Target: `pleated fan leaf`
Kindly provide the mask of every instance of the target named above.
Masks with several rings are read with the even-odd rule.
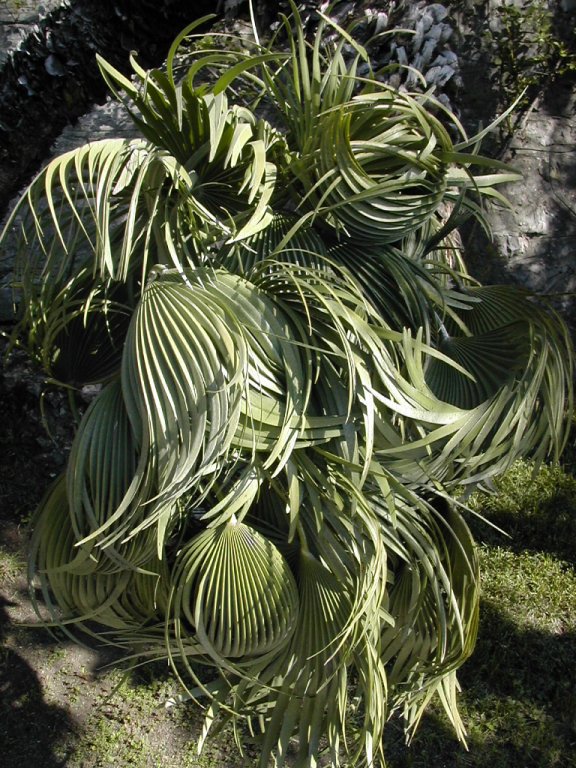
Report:
[[[73,527],[77,540],[89,539],[94,544],[102,545],[112,538],[119,542],[127,536],[142,513],[138,508],[138,492],[145,485],[140,464],[139,448],[142,437],[133,433],[124,402],[121,384],[118,379],[102,390],[84,414],[74,439],[66,472],[67,490]],[[148,559],[146,553],[142,552],[140,558]]]
[[[47,288],[46,295],[39,295],[34,305],[29,307],[26,317],[16,329],[15,334],[21,333],[25,325],[27,329],[26,344],[29,353],[41,366],[44,371],[51,379],[73,387],[102,383],[110,379],[119,371],[122,348],[130,319],[130,311],[119,291],[95,290],[91,283],[91,277],[86,270],[81,270],[57,295]]]
[[[147,71],[140,66],[134,55],[129,59],[133,70],[132,81],[126,77],[100,56],[96,58],[104,78],[113,92],[125,105],[131,117],[144,136],[156,145],[164,148],[182,164],[186,164],[196,153],[209,162],[219,153],[227,152],[230,145],[230,154],[234,153],[234,144],[223,140],[231,116],[224,87],[208,87],[206,80],[196,86],[194,80],[204,66],[221,66],[241,64],[242,59],[246,70],[253,69],[273,56],[258,57],[245,52],[220,50],[220,57],[198,52],[195,59],[186,64],[182,57],[178,61],[179,46],[192,36],[194,29],[210,17],[203,17],[187,27],[175,40],[168,53],[165,70],[157,68]],[[243,122],[251,122],[253,118],[249,110],[235,105],[232,109]]]
[[[303,153],[308,145],[317,139],[314,135],[319,115],[332,107],[350,100],[357,85],[356,73],[360,59],[369,62],[366,52],[356,45],[358,55],[351,58],[345,57],[343,49],[347,41],[343,36],[334,47],[325,44],[324,35],[327,27],[324,16],[320,18],[313,43],[308,41],[297,5],[290,0],[291,18],[282,16],[282,23],[278,30],[277,35],[285,34],[289,47],[289,53],[285,60],[279,59],[262,62],[262,85],[270,99],[277,117],[284,127],[290,148],[299,154]],[[275,40],[273,36],[269,46],[270,50],[274,50]]]
[[[31,584],[38,582],[52,625],[60,627],[74,640],[82,639],[81,633],[104,639],[94,629],[93,622],[123,633],[161,619],[166,601],[166,568],[154,555],[147,560],[141,573],[128,566],[109,568],[106,556],[102,556],[90,545],[79,545],[72,527],[69,511],[65,479],[63,475],[48,493],[37,512],[29,559],[29,579]],[[34,597],[33,604],[40,616],[43,612]]]
[[[53,353],[53,363],[43,366],[51,377],[63,383],[77,386],[106,382],[119,373],[123,342],[129,323],[129,316],[123,307],[116,307],[106,302],[99,306],[94,302],[87,314],[82,306],[75,312],[68,307],[68,316],[58,329],[57,323],[50,331],[50,337],[44,340],[43,345],[46,350],[50,347]],[[56,313],[52,306],[51,319],[56,319]]]
[[[463,325],[470,334],[480,334],[521,321],[529,321],[539,316],[544,317],[541,306],[529,291],[518,286],[506,285],[492,285],[488,286],[468,286],[459,293],[460,303],[456,317],[446,319],[446,328],[451,335],[457,335]]]
[[[111,279],[125,282],[131,270],[141,265],[156,217],[155,204],[161,194],[160,189],[170,174],[157,150],[142,140],[114,139],[97,141],[70,151],[54,159],[39,174],[19,201],[8,223],[7,228],[21,217],[23,226],[31,235],[26,252],[19,254],[16,265],[16,279],[23,290],[24,305],[34,307],[35,300],[42,299],[48,308],[52,298],[66,287],[70,289],[79,278],[86,285],[85,266],[92,274],[92,288]]]
[[[266,228],[253,235],[220,250],[215,260],[219,266],[222,266],[234,273],[249,276],[252,269],[265,259],[283,261],[296,264],[321,267],[326,250],[326,246],[317,232],[309,226],[302,226],[298,217],[276,213]]]
[[[439,350],[449,358],[457,363],[468,372],[469,377],[438,358],[432,359],[426,371],[426,380],[431,389],[441,400],[465,409],[471,409],[493,396],[512,379],[524,370],[530,354],[530,335],[528,323],[518,322],[513,324],[472,336],[462,337],[448,337],[439,343]]]
[[[193,86],[193,66],[187,76],[177,83],[171,70],[175,51],[171,51],[166,74],[160,70],[144,71],[132,56],[131,61],[137,84],[131,83],[105,60],[99,57],[99,65],[107,81],[118,95],[118,87],[123,88],[123,99],[133,120],[147,138],[157,147],[165,149],[190,175],[192,195],[216,217],[224,222],[229,216],[234,220],[233,237],[242,238],[265,226],[270,218],[267,208],[276,187],[276,166],[270,157],[283,142],[281,135],[266,121],[259,119],[246,107],[230,106],[224,89],[217,92]],[[261,59],[256,56],[246,64],[255,68]]]
[[[278,303],[254,282],[222,272],[209,289],[212,298],[233,314],[234,320],[242,330],[248,350],[244,397],[241,403],[241,415],[234,441],[235,446],[258,452],[267,451],[264,468],[273,467],[278,461],[278,469],[287,460],[300,437],[314,432],[315,423],[308,420],[306,416],[310,394],[311,363],[306,349],[307,339],[300,328],[292,322]],[[320,422],[318,426],[320,432],[326,425]]]
[[[457,710],[458,672],[476,644],[480,594],[478,555],[456,494],[505,471],[519,457],[558,458],[566,442],[573,403],[573,351],[566,324],[542,301],[512,286],[481,286],[468,274],[457,228],[467,215],[483,224],[482,197],[506,203],[496,186],[515,177],[503,163],[479,156],[461,123],[430,94],[397,92],[372,72],[368,52],[320,8],[311,38],[294,0],[289,0],[292,15],[283,17],[267,45],[219,32],[203,39],[204,16],[182,31],[170,48],[164,67],[145,71],[132,55],[132,79],[99,58],[102,74],[144,138],[94,141],[49,161],[17,203],[0,237],[0,247],[17,250],[13,287],[20,312],[11,343],[24,345],[52,383],[63,383],[73,400],[86,382],[102,385],[89,407],[82,406],[66,469],[36,510],[30,547],[29,584],[41,622],[79,640],[96,638],[126,650],[127,661],[167,660],[186,695],[205,709],[201,746],[213,726],[230,722],[241,752],[247,731],[259,746],[258,768],[316,768],[323,761],[352,768],[384,764],[383,731],[390,713],[401,713],[410,739],[431,699],[439,699],[459,739],[466,734]]]
[[[288,647],[260,671],[257,679],[240,682],[234,689],[235,698],[239,701],[253,699],[252,710],[263,714],[260,722],[254,720],[253,727],[257,731],[264,730],[259,742],[261,753],[259,764],[262,768],[268,764],[273,753],[278,766],[284,766],[290,743],[295,735],[300,739],[295,763],[299,766],[313,765],[320,746],[320,740],[325,731],[326,710],[342,697],[348,678],[345,660],[353,647],[353,641],[348,650],[338,647],[338,634],[346,627],[351,600],[350,596],[327,569],[314,556],[302,554],[297,577],[299,601],[298,620]]]
[[[192,487],[202,475],[217,472],[229,449],[237,427],[245,381],[247,353],[242,331],[232,317],[213,301],[199,283],[191,285],[177,275],[165,279],[151,278],[130,326],[122,362],[122,387],[130,419],[135,433],[143,435],[142,452],[148,456],[148,463],[157,476],[158,508],[170,503]]]
[[[298,622],[290,643],[281,653],[245,670],[246,679],[233,686],[226,700],[240,716],[261,714],[261,721],[251,723],[255,730],[262,730],[260,766],[265,766],[273,753],[278,766],[284,766],[292,739],[297,738],[296,766],[314,766],[323,734],[327,734],[334,766],[340,764],[340,744],[353,760],[364,754],[379,754],[379,744],[387,709],[385,673],[378,656],[382,601],[386,586],[386,554],[379,539],[377,522],[367,507],[354,513],[353,498],[345,498],[345,485],[339,489],[324,476],[334,496],[327,490],[320,496],[315,489],[313,470],[308,478],[301,476],[310,496],[304,492],[296,514],[298,521],[296,539],[300,542],[301,552],[295,564],[300,606]],[[362,726],[356,727],[347,720],[348,694],[357,686],[370,700],[370,709]],[[351,669],[355,666],[369,677],[360,682]],[[325,507],[321,515],[314,505],[319,503]],[[278,523],[275,535],[281,537],[281,529]]]
[[[395,622],[382,625],[381,658],[386,667],[390,695],[395,708],[401,708],[410,733],[415,730],[424,708],[434,694],[438,694],[459,736],[463,738],[464,730],[455,705],[456,680],[454,674],[472,653],[478,630],[478,602],[480,582],[477,552],[469,530],[460,514],[440,500],[435,503],[440,512],[424,500],[415,496],[410,506],[398,496],[393,519],[376,496],[372,501],[374,510],[381,515],[383,538],[390,554],[389,562],[391,581],[389,597],[386,606]],[[446,699],[446,692],[451,686],[454,695]]]
[[[376,309],[382,318],[393,328],[409,327],[415,330],[421,326],[430,334],[431,317],[434,310],[443,304],[444,288],[423,265],[409,258],[397,248],[385,245],[371,244],[367,247],[359,242],[353,241],[343,242],[329,250],[329,256],[346,267],[360,286],[367,299]]]
[[[242,659],[265,654],[286,644],[294,631],[298,613],[299,599],[294,578],[285,560],[273,544],[246,524],[232,521],[223,527],[209,528],[190,541],[179,555],[172,578],[173,586],[170,610],[182,633],[191,632],[209,660],[220,657]]]

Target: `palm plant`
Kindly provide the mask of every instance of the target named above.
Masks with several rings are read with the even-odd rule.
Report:
[[[370,765],[382,758],[382,733],[391,712],[402,712],[410,736],[431,698],[438,695],[461,739],[465,733],[456,708],[457,670],[473,650],[478,624],[479,580],[477,556],[457,494],[505,470],[519,456],[558,458],[567,435],[565,412],[572,407],[571,345],[563,322],[524,291],[508,286],[482,287],[468,274],[453,231],[464,215],[481,216],[482,198],[515,174],[475,153],[455,117],[441,108],[430,94],[398,94],[377,79],[356,74],[365,49],[346,59],[343,30],[340,43],[324,44],[325,22],[308,45],[295,5],[293,18],[282,19],[292,50],[220,44],[181,54],[197,25],[185,29],[169,51],[165,70],[142,71],[135,60],[132,81],[100,59],[103,76],[128,107],[143,138],[95,142],[50,161],[18,203],[3,237],[17,224],[22,234],[14,286],[22,313],[15,335],[51,378],[73,392],[90,383],[101,388],[79,423],[66,470],[49,490],[36,515],[30,555],[30,582],[39,582],[52,623],[79,640],[87,633],[125,648],[132,659],[167,659],[188,696],[206,708],[205,738],[215,718],[232,721],[240,750],[249,737],[260,743],[260,766],[284,765],[290,743],[296,741],[296,766],[313,766],[324,749],[334,765]]]

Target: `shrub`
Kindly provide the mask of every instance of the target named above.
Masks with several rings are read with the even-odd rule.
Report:
[[[324,43],[325,21],[309,45],[294,6],[294,18],[282,20],[291,43],[287,51],[206,41],[183,57],[179,53],[194,36],[194,24],[174,41],[164,70],[143,71],[134,59],[132,82],[101,60],[102,74],[130,111],[143,138],[94,142],[53,160],[31,184],[12,216],[23,230],[15,284],[23,311],[16,333],[49,376],[74,392],[89,383],[101,388],[79,423],[65,474],[51,487],[36,516],[30,556],[31,580],[38,580],[53,621],[74,638],[87,632],[145,659],[168,658],[187,694],[206,708],[205,737],[216,715],[234,720],[239,746],[249,734],[259,740],[262,767],[273,753],[283,766],[291,739],[296,738],[296,765],[315,765],[320,750],[327,749],[334,764],[369,764],[382,755],[382,733],[389,713],[401,710],[410,736],[430,699],[438,694],[461,739],[465,733],[456,708],[457,670],[473,650],[478,624],[478,565],[475,547],[455,494],[501,472],[520,456],[558,456],[566,436],[564,414],[571,397],[571,351],[564,323],[527,293],[509,286],[480,287],[468,274],[453,231],[464,215],[481,216],[482,196],[501,197],[494,187],[514,177],[505,166],[477,155],[455,119],[428,95],[403,94],[355,72],[366,52],[343,31],[337,44]]]

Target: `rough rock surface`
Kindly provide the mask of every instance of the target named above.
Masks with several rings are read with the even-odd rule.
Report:
[[[541,91],[524,114],[513,120],[513,133],[502,142],[502,132],[483,142],[489,153],[507,162],[522,175],[522,181],[500,188],[510,202],[509,210],[493,204],[487,206],[486,215],[493,234],[489,239],[477,224],[463,230],[468,265],[478,279],[487,283],[516,282],[540,294],[547,294],[569,323],[574,340],[576,337],[576,300],[573,294],[576,287],[576,76],[573,72]],[[462,81],[458,104],[461,119],[469,133],[473,133],[496,117],[506,103],[491,61],[490,50],[481,37],[489,29],[494,34],[499,34],[499,23],[495,13],[503,0],[463,0],[451,15],[456,29],[452,42],[458,54]],[[557,26],[560,32],[569,36],[576,26],[576,5],[571,3],[554,4]],[[520,7],[520,0],[513,3]]]
[[[503,158],[522,174],[522,181],[508,186],[504,191],[511,204],[510,209],[491,207],[488,213],[493,235],[492,243],[485,243],[482,238],[474,238],[470,246],[469,258],[476,272],[488,282],[511,279],[537,292],[549,294],[575,330],[576,324],[576,196],[576,90],[572,84],[566,84],[547,99],[540,101],[527,116],[510,141]],[[481,249],[487,246],[483,255]]]
[[[61,4],[61,0],[47,0],[40,4],[34,0],[5,0],[0,10],[0,68],[4,65],[12,51],[18,48],[33,31],[34,27],[43,16]]]

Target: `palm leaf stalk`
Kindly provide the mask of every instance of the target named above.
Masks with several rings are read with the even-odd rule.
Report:
[[[101,390],[81,418],[65,472],[48,492],[36,515],[30,549],[30,582],[41,586],[37,609],[44,622],[81,641],[87,635],[124,647],[128,658],[168,660],[184,690],[207,713],[201,747],[215,722],[232,721],[240,750],[249,738],[260,743],[260,766],[283,765],[295,744],[295,766],[314,766],[325,749],[334,765],[372,765],[383,760],[383,732],[390,713],[400,711],[410,737],[432,697],[438,696],[461,739],[465,736],[456,703],[458,669],[473,651],[478,626],[479,578],[476,550],[455,494],[505,471],[518,456],[558,459],[567,435],[566,413],[572,410],[572,349],[563,321],[534,297],[511,286],[482,286],[470,277],[453,231],[466,214],[481,217],[483,196],[503,199],[496,186],[515,177],[508,168],[475,154],[459,123],[428,94],[402,94],[356,71],[367,52],[325,18],[309,43],[295,5],[281,27],[290,40],[288,55],[258,44],[247,50],[221,37],[217,45],[194,48],[196,24],[183,31],[170,50],[165,70],[143,71],[134,58],[131,81],[100,59],[104,79],[126,105],[143,138],[94,142],[51,161],[22,196],[1,238],[20,233],[13,291],[22,309],[13,342],[24,345],[50,378],[72,391],[97,383]],[[202,666],[213,670],[210,683],[198,671]]]

